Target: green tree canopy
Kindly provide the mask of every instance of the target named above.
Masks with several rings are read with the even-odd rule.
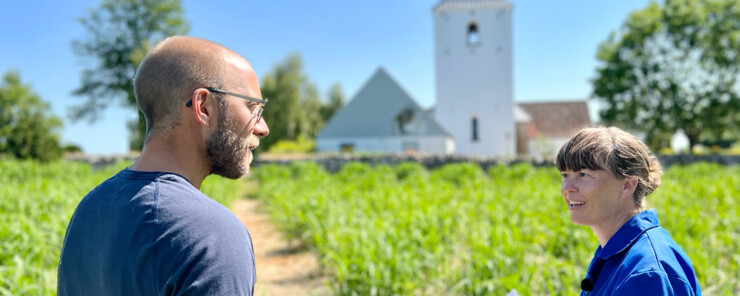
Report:
[[[85,97],[85,102],[71,109],[71,116],[74,120],[85,119],[92,121],[98,120],[103,110],[113,103],[121,104],[138,112],[133,87],[133,79],[135,71],[152,45],[169,36],[187,34],[189,26],[183,15],[183,11],[180,0],[103,0],[98,8],[90,10],[88,16],[78,19],[87,32],[86,39],[73,41],[73,50],[78,56],[90,58],[96,61],[95,67],[83,71],[81,77],[82,85],[74,91],[74,95]],[[129,123],[130,139],[130,149],[139,150],[142,146],[146,128],[143,116],[139,111],[139,120]]]
[[[340,84],[336,83],[331,86],[328,95],[328,102],[322,106],[321,111],[321,116],[325,123],[340,109],[344,106],[345,102],[345,96]]]
[[[600,112],[602,121],[609,125],[619,125],[625,128],[645,133],[648,145],[655,149],[668,146],[672,135],[681,130],[688,136],[690,149],[700,141],[725,141],[729,138],[737,139],[740,122],[740,95],[737,80],[740,73],[740,2],[733,0],[667,0],[663,5],[652,1],[646,8],[630,13],[619,32],[612,32],[608,39],[600,44],[597,57],[600,62],[593,82],[595,99],[605,102],[606,108]]]
[[[295,141],[301,137],[305,139],[313,139],[327,119],[326,114],[330,115],[343,104],[343,94],[340,86],[336,83],[330,91],[328,103],[322,103],[317,88],[303,72],[303,65],[302,58],[297,54],[289,54],[285,60],[275,65],[272,71],[262,77],[261,90],[263,97],[270,99],[263,113],[270,129],[270,134],[260,141],[261,150],[266,151],[271,146],[281,140]],[[329,109],[332,113],[327,113]]]
[[[15,71],[8,71],[3,77],[0,86],[0,154],[9,154],[19,158],[28,158],[46,161],[57,159],[61,156],[62,150],[59,144],[58,130],[63,126],[60,119],[48,113],[50,108],[49,104],[45,102],[32,90],[30,85],[26,85],[21,82],[19,73]]]

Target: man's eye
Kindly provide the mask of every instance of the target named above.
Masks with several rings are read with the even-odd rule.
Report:
[[[579,173],[580,177],[585,177],[588,175],[586,173],[582,172]]]

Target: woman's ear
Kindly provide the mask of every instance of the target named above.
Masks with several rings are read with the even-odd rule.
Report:
[[[635,176],[629,176],[622,180],[623,181],[622,188],[622,192],[621,196],[623,197],[627,197],[632,198],[636,189],[636,188],[639,183],[639,177]]]

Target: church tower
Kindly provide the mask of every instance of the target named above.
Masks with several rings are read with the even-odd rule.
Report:
[[[471,156],[498,157],[516,156],[516,138],[514,118],[512,63],[512,4],[505,0],[443,0],[433,8],[435,32],[436,105],[434,115],[438,122],[454,137],[456,153]]]

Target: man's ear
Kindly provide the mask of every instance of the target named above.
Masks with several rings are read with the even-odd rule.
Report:
[[[635,176],[628,176],[623,180],[622,197],[627,197],[632,198],[639,182],[639,177]]]
[[[194,91],[191,97],[192,104],[189,106],[190,112],[195,118],[197,122],[203,126],[208,127],[210,124],[210,117],[216,115],[214,114],[215,108],[215,100],[213,97],[209,96],[209,92],[203,88],[199,88]]]

